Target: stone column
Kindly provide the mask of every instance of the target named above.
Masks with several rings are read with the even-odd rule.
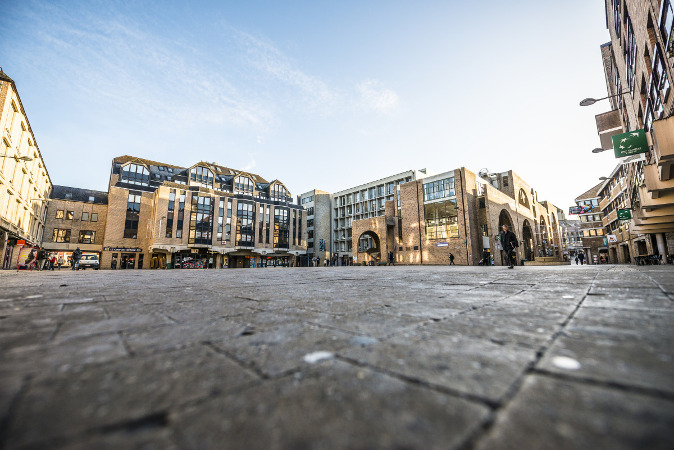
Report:
[[[656,236],[657,246],[658,252],[662,257],[663,262],[666,262],[667,258],[667,249],[665,237],[664,233],[657,233]]]

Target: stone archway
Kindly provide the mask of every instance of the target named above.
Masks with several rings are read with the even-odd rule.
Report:
[[[507,225],[509,230],[514,232],[516,231],[513,225],[514,224],[511,217],[509,212],[505,209],[502,209],[499,215],[498,233],[500,234],[502,231],[502,226]],[[501,249],[500,253],[501,255],[501,265],[506,265],[506,257],[505,252]]]
[[[381,244],[379,236],[373,231],[369,230],[360,234],[356,242],[356,249],[358,254],[366,254],[370,260],[364,260],[360,262],[367,262],[372,261],[377,262],[381,260],[382,258]]]
[[[529,222],[526,218],[523,223],[522,234],[521,239],[524,252],[524,257],[527,261],[531,261],[535,260],[533,241],[533,232]]]

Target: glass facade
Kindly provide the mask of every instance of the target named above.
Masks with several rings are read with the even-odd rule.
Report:
[[[454,238],[459,238],[458,225],[458,213],[456,199],[430,203],[424,205],[424,214],[426,229],[426,239],[431,240]]]
[[[427,183],[423,185],[424,197],[424,202],[431,201],[448,197],[455,197],[455,191],[454,178],[450,177],[445,179],[439,180],[433,182]]]
[[[289,218],[288,209],[276,207],[274,211],[274,248],[289,248]]]
[[[127,205],[125,225],[124,234],[124,238],[128,238],[137,239],[139,216],[141,201],[141,193],[139,192],[129,191]]]
[[[172,233],[174,217],[175,201],[175,197],[176,193],[175,189],[172,189],[169,195],[168,210],[167,212],[165,238],[172,238]]]
[[[213,203],[211,197],[205,196],[193,195],[191,204],[190,227],[188,241],[189,244],[195,244],[210,245],[212,240],[212,229]]]
[[[176,230],[176,238],[182,238],[184,222],[185,200],[185,191],[180,191],[179,205],[178,208]]]
[[[198,184],[208,187],[213,188],[213,180],[214,176],[212,171],[205,167],[199,166],[192,168],[190,172],[190,180]]]
[[[236,236],[236,245],[241,246],[247,246],[251,247],[254,246],[254,225],[255,221],[254,212],[254,204],[240,201],[237,204],[237,213]]]
[[[254,188],[254,183],[249,177],[245,176],[237,176],[234,181],[234,192],[239,194],[243,194],[252,195]]]
[[[120,181],[130,184],[145,186],[149,186],[149,178],[150,178],[148,169],[145,166],[136,164],[127,164],[121,168]]]

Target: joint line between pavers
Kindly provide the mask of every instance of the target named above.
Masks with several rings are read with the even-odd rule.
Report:
[[[527,364],[521,375],[516,379],[501,400],[492,410],[490,416],[484,423],[482,427],[477,429],[474,433],[467,437],[465,441],[456,448],[461,450],[468,450],[474,448],[478,441],[486,436],[490,431],[497,418],[499,412],[505,408],[509,403],[520,391],[525,377],[529,374],[534,373],[534,369],[538,363],[543,357],[547,351],[564,331],[566,327],[576,314],[587,297],[599,273],[597,272],[590,283],[585,294],[574,309],[560,326],[559,330],[554,333],[547,345],[543,345],[536,353],[535,358]]]
[[[337,353],[334,358],[346,363],[354,366],[368,369],[374,372],[386,375],[404,382],[420,386],[440,393],[476,403],[482,404],[491,409],[495,408],[497,404],[494,400],[436,384],[417,378],[390,371],[380,367],[372,365],[341,355]]]
[[[610,381],[599,380],[588,377],[581,377],[553,372],[545,369],[533,368],[530,373],[557,379],[558,380],[577,383],[581,383],[598,387],[609,388],[622,391],[628,393],[633,393],[663,399],[670,401],[674,401],[674,393],[657,389],[650,388]]]
[[[251,372],[260,378],[260,379],[267,380],[274,378],[279,378],[287,375],[285,372],[277,377],[272,377],[263,372],[263,371],[254,365],[242,360],[241,360],[234,355],[222,348],[218,346],[211,341],[202,341],[201,344],[209,348],[216,353],[225,357],[247,371]],[[288,371],[293,373],[297,370]]]

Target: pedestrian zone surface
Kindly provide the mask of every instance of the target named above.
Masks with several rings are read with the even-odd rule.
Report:
[[[517,449],[582,448],[607,449],[674,449],[674,266],[574,266],[550,267],[347,267],[239,269],[216,270],[0,272],[0,448],[96,449],[163,448],[307,449],[316,448]]]

